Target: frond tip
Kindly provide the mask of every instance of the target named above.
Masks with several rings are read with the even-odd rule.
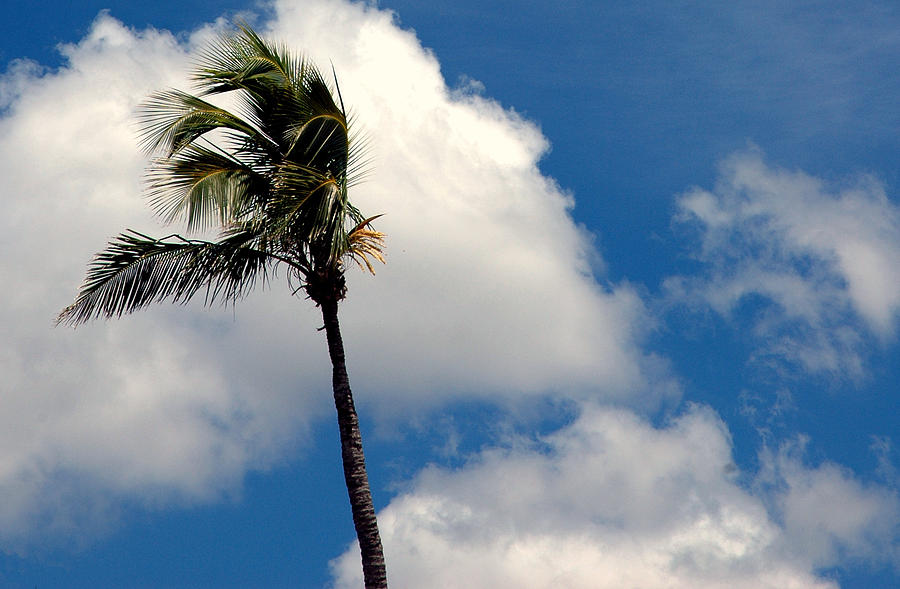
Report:
[[[383,251],[385,234],[373,229],[370,223],[382,215],[377,215],[364,220],[348,233],[348,250],[347,254],[358,266],[374,275],[373,261],[376,260],[384,264],[385,260]]]

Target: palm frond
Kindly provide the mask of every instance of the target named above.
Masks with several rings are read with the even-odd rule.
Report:
[[[366,270],[374,275],[375,271],[372,262],[376,260],[384,264],[385,260],[383,251],[385,234],[377,231],[370,224],[382,215],[377,215],[364,220],[351,230],[347,236],[347,256],[355,262],[361,269]]]
[[[354,129],[350,134],[347,164],[347,183],[348,189],[365,181],[372,172],[373,162],[371,139],[369,135],[358,131]],[[352,119],[348,121],[348,126],[352,127],[353,124]]]
[[[211,227],[215,225],[223,226],[249,212],[268,188],[268,181],[256,171],[233,155],[220,149],[192,144],[171,157],[154,160],[147,174],[147,192],[151,206],[168,224],[180,218],[185,221],[188,232]]]
[[[200,137],[216,129],[226,129],[240,134],[250,140],[262,145],[277,147],[277,142],[246,121],[222,108],[216,106],[193,95],[177,90],[170,90],[154,94],[142,105],[138,117],[141,128],[141,142],[146,151],[151,152],[161,150],[168,156],[176,153]]]
[[[283,47],[266,41],[245,24],[238,24],[238,33],[223,37],[211,43],[201,55],[193,78],[203,88],[205,95],[243,89],[255,91],[261,86],[278,86],[286,89],[302,78],[307,65],[303,57],[295,57]]]
[[[363,218],[348,200],[345,179],[332,175],[328,171],[295,164],[291,162],[284,162],[278,167],[275,177],[273,196],[266,211],[270,226],[268,230],[288,235],[315,258],[319,264],[336,265],[345,252],[346,233],[345,228],[347,220],[358,222]]]
[[[285,130],[297,120],[307,117],[305,113],[303,81],[313,69],[302,56],[294,56],[283,47],[266,42],[246,26],[241,26],[236,34],[221,39],[214,43],[202,54],[193,77],[205,95],[238,91],[242,115],[253,122],[269,136],[278,141],[284,140]],[[282,143],[283,152],[287,149],[287,144]]]
[[[330,218],[336,203],[340,201],[341,186],[338,178],[320,169],[299,165],[287,161],[281,163],[276,170],[273,186],[274,194],[267,212],[274,222],[284,225],[307,226],[320,226],[325,219]],[[309,233],[310,238],[314,235]]]
[[[118,317],[167,298],[184,304],[201,290],[205,290],[205,303],[210,304],[219,299],[235,301],[243,297],[252,287],[257,278],[267,279],[267,265],[276,261],[265,252],[252,247],[257,236],[251,234],[233,235],[219,242],[189,240],[176,236],[156,240],[133,230],[120,235],[109,243],[106,249],[98,254],[89,266],[87,276],[74,303],[62,311],[56,320],[58,324],[78,325],[97,317]]]
[[[323,169],[342,170],[346,168],[349,146],[347,126],[342,114],[338,112],[322,112],[306,120],[298,122],[287,130],[286,137],[290,142],[290,146],[286,156],[308,167],[318,167]],[[298,145],[303,147],[295,151]]]

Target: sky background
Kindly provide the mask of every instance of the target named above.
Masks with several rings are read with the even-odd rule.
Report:
[[[142,99],[159,88],[186,87],[192,56],[237,17],[338,73],[343,94],[370,140],[374,172],[351,196],[388,236],[387,263],[374,278],[355,272],[340,314],[392,587],[890,588],[900,586],[899,364],[900,266],[900,108],[900,7],[894,2],[740,2],[713,10],[701,2],[495,2],[295,0],[268,3],[204,2],[11,3],[0,25],[0,285],[0,587],[359,587],[361,573],[340,466],[325,344],[316,310],[277,280],[233,308],[161,305],[114,322],[99,321],[77,329],[53,328],[53,318],[73,297],[92,255],[124,227],[166,236],[140,196],[145,157],[137,147],[134,113]]]

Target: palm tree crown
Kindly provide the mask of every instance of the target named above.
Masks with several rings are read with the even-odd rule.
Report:
[[[248,293],[258,279],[267,280],[276,266],[287,266],[289,275],[318,305],[325,297],[344,298],[343,264],[348,257],[372,272],[372,260],[382,260],[382,236],[348,200],[348,190],[361,163],[361,151],[338,91],[337,102],[328,83],[311,63],[267,42],[246,26],[238,34],[215,41],[201,56],[193,77],[201,91],[198,96],[175,90],[156,93],[143,105],[140,116],[143,146],[155,156],[148,172],[148,199],[155,212],[167,223],[183,221],[188,235],[217,226],[221,232],[215,242],[172,235],[159,240],[131,230],[119,235],[93,260],[76,301],[59,315],[58,323],[77,325],[99,316],[116,317],[166,299],[184,303],[202,290],[206,303],[236,301]],[[231,92],[237,115],[202,98]]]
[[[60,313],[57,323],[77,325],[97,317],[116,317],[166,299],[184,303],[202,291],[207,304],[240,300],[258,280],[266,281],[279,265],[288,269],[289,281],[297,284],[294,293],[303,290],[321,308],[332,367],[332,385],[340,433],[343,468],[362,560],[366,588],[387,588],[384,558],[371,495],[359,428],[348,377],[338,319],[338,304],[345,296],[344,264],[349,258],[373,273],[373,260],[382,261],[383,235],[348,201],[348,190],[360,166],[360,143],[354,135],[335,80],[337,98],[319,71],[310,63],[263,39],[243,25],[236,34],[218,39],[201,56],[193,75],[200,95],[171,90],[154,94],[143,106],[140,117],[144,147],[153,155],[148,174],[150,205],[167,222],[183,221],[188,236],[213,228],[220,230],[215,241],[174,234],[158,239],[131,230],[121,234],[93,259],[75,302]],[[231,111],[204,99],[228,93],[234,107]]]

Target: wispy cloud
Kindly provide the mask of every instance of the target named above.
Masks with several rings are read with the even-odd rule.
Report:
[[[760,454],[760,470],[754,483],[758,489],[766,489],[761,495],[768,503],[773,515],[783,528],[785,537],[781,549],[818,567],[828,567],[838,563],[848,564],[854,561],[896,562],[895,556],[900,548],[900,504],[895,488],[859,482],[850,471],[836,464],[827,462],[811,467],[804,464],[805,447],[809,440],[802,435],[781,445],[777,450],[763,449]]]
[[[722,163],[718,182],[713,189],[693,188],[678,198],[678,220],[697,233],[697,248],[692,253],[704,266],[697,276],[669,278],[666,283],[669,294],[683,302],[701,300],[720,314],[750,324],[762,355],[798,363],[808,370],[861,376],[867,348],[873,341],[888,342],[894,338],[900,302],[900,209],[887,197],[884,187],[874,178],[865,175],[844,183],[827,182],[799,171],[789,171],[769,166],[757,149],[734,154]]]

